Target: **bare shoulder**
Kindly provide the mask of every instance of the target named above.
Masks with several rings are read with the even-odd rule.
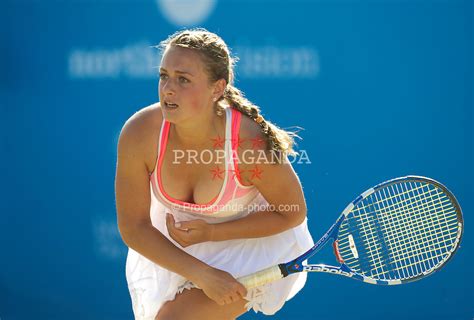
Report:
[[[155,160],[156,160],[157,147],[158,139],[163,119],[160,104],[156,103],[141,109],[131,116],[125,123],[120,134],[118,149],[118,157],[137,157],[144,162],[149,170],[153,170]]]
[[[161,109],[159,103],[156,103],[149,106],[143,108],[138,111],[129,118],[125,123],[122,129],[121,135],[139,135],[146,134],[149,128],[157,125],[161,125],[162,118],[162,114]]]
[[[242,142],[240,145],[243,151],[248,150],[267,150],[267,138],[263,132],[261,127],[256,121],[245,115],[242,115],[240,127],[239,136]]]
[[[259,173],[268,162],[269,156],[268,143],[267,138],[263,132],[261,126],[251,118],[245,115],[242,115],[238,139],[239,141],[238,146],[239,172],[244,185],[256,185],[255,177],[259,176]]]
[[[304,208],[304,197],[302,196],[301,185],[297,176],[290,162],[283,158],[285,155],[276,151],[269,150],[269,142],[260,125],[252,119],[246,116],[242,118],[240,132],[241,147],[238,152],[239,160],[238,168],[242,181],[245,185],[253,185],[258,189],[267,201],[276,205],[283,204],[299,204],[300,208]]]

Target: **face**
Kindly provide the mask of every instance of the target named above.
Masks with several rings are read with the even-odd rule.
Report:
[[[160,102],[165,119],[174,123],[186,121],[196,121],[196,119],[213,110],[213,100],[216,96],[215,87],[210,85],[208,76],[204,68],[204,64],[199,54],[190,49],[173,46],[169,46],[165,51],[161,62],[160,72],[159,91]]]

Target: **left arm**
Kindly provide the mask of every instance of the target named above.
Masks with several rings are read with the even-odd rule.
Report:
[[[174,218],[170,215],[167,219],[167,224],[170,235],[184,247],[200,242],[211,241],[220,241],[234,239],[267,237],[283,232],[302,223],[306,216],[306,206],[301,184],[289,161],[288,163],[276,163],[254,164],[253,169],[258,168],[261,175],[252,177],[247,173],[247,178],[260,192],[270,205],[266,210],[257,212],[237,220],[216,224],[208,224],[202,220],[195,220],[174,224]]]

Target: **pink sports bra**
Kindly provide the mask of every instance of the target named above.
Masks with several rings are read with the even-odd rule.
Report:
[[[241,211],[243,205],[247,204],[259,194],[258,190],[253,186],[246,186],[241,183],[241,178],[238,169],[237,153],[239,132],[242,113],[230,107],[225,109],[226,118],[225,141],[224,149],[225,155],[225,171],[224,182],[218,195],[208,203],[204,204],[199,204],[182,201],[171,197],[164,190],[161,178],[161,168],[166,148],[170,127],[170,123],[164,119],[161,129],[158,148],[158,161],[156,161],[156,166],[153,172],[150,176],[153,192],[159,202],[169,207],[187,212],[199,214],[217,214],[227,216],[231,215],[236,211]]]

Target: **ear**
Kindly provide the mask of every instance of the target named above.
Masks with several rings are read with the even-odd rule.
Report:
[[[223,96],[225,88],[226,88],[227,84],[227,82],[223,79],[218,79],[214,84],[213,94],[213,98],[216,100],[218,100]]]

